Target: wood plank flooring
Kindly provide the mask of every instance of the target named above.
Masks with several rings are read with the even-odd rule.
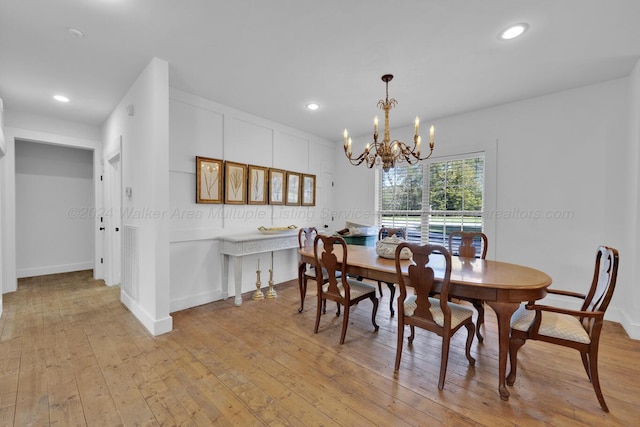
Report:
[[[495,315],[487,308],[484,344],[474,341],[472,352],[477,366],[470,368],[464,355],[464,330],[453,339],[444,391],[437,390],[441,338],[419,330],[412,346],[405,345],[400,373],[393,375],[397,324],[388,311],[389,290],[385,289],[376,319],[381,329],[375,334],[370,320],[371,304],[366,300],[353,308],[345,345],[338,345],[342,318],[335,317],[333,304],[321,320],[319,334],[313,334],[316,304],[312,281],[304,313],[298,313],[299,295],[295,281],[276,286],[278,298],[253,302],[247,294],[241,307],[234,307],[233,298],[173,313],[174,331],[158,337],[153,337],[119,301],[119,289],[91,279],[91,271],[20,279],[17,292],[4,295],[4,311],[0,321],[0,426],[33,426],[135,425],[306,426],[421,426],[440,425],[509,426],[518,425],[609,426],[636,425],[640,411],[640,342],[629,339],[620,325],[608,322],[602,335],[599,366],[603,391],[611,412],[603,413],[583,369],[578,352],[530,341],[519,352],[519,375],[508,402],[501,401],[497,391],[497,340]]]

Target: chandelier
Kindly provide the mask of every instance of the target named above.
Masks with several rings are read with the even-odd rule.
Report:
[[[434,127],[430,126],[429,152],[425,157],[421,157],[421,138],[419,134],[419,117],[415,119],[415,129],[413,145],[412,147],[403,142],[396,140],[391,141],[389,131],[389,111],[397,104],[396,100],[388,97],[388,83],[393,79],[393,75],[389,74],[385,74],[381,78],[386,85],[386,99],[378,101],[378,107],[384,111],[384,134],[382,142],[378,142],[378,117],[374,117],[374,125],[373,144],[368,143],[362,153],[358,156],[354,158],[352,155],[352,141],[348,134],[347,130],[344,131],[344,151],[351,164],[357,166],[364,163],[370,168],[377,164],[381,164],[385,172],[394,167],[396,163],[406,162],[410,164],[414,164],[418,161],[427,159],[432,155],[434,147]]]

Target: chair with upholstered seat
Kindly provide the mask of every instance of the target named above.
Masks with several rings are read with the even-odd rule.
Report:
[[[583,366],[591,382],[601,407],[605,412],[609,411],[600,387],[597,364],[599,342],[605,313],[614,292],[617,277],[618,263],[618,250],[601,245],[597,250],[594,273],[590,289],[586,295],[575,292],[547,289],[549,293],[583,300],[580,310],[565,309],[531,302],[520,307],[511,318],[510,359],[511,370],[507,378],[507,384],[513,385],[516,379],[517,365],[517,353],[527,340],[538,340],[575,349],[580,352]]]
[[[378,240],[381,240],[387,237],[396,236],[402,239],[406,239],[406,230],[403,228],[388,228],[384,226],[379,229]],[[393,303],[396,290],[395,285],[389,282],[385,282],[390,291],[390,298],[389,307],[392,318],[394,316],[395,312],[393,308]],[[381,284],[382,282],[378,281],[378,287],[381,298],[383,295]]]
[[[464,258],[475,258],[479,256],[482,260],[486,258],[488,243],[487,236],[481,232],[474,232],[454,231],[449,234],[448,242],[449,252],[453,255],[457,255]],[[481,299],[467,298],[458,298],[468,301],[473,305],[477,312],[476,331],[476,335],[480,343],[484,342],[481,332],[481,327],[484,323],[484,303]]]
[[[306,296],[308,281],[309,279],[316,280],[317,275],[315,265],[308,264],[300,260],[298,270],[298,280],[301,302],[298,312],[302,312],[304,308],[304,303]],[[318,232],[315,227],[308,227],[299,229],[298,237],[299,247],[301,249],[306,248],[312,248],[314,243],[314,239]]]
[[[338,305],[337,316],[340,316],[340,306],[344,306],[344,310],[340,343],[344,343],[349,320],[350,307],[365,299],[370,299],[373,305],[372,316],[372,322],[376,332],[379,328],[375,320],[378,304],[375,286],[368,283],[349,278],[346,273],[347,259],[348,255],[346,242],[342,237],[317,235],[314,240],[314,255],[316,264],[323,268],[316,268],[318,290],[317,294],[318,302],[314,333],[318,332],[322,310],[324,300],[334,300]]]
[[[465,350],[466,356],[471,366],[475,365],[475,360],[471,355],[470,350],[474,335],[473,310],[463,305],[450,302],[448,297],[451,272],[451,257],[449,253],[443,246],[402,243],[396,248],[395,263],[400,293],[398,299],[398,328],[395,372],[399,370],[403,346],[404,333],[405,325],[410,325],[411,335],[407,338],[410,345],[415,338],[415,326],[433,332],[442,337],[441,361],[438,387],[441,391],[444,387],[451,338],[463,325],[467,330],[467,337]],[[407,285],[402,271],[401,250],[406,247],[412,252],[412,263],[408,268],[409,285],[414,289],[414,295],[407,296]],[[444,265],[443,278],[434,279],[434,271],[431,264],[438,257],[444,257]],[[437,292],[439,297],[429,296]]]

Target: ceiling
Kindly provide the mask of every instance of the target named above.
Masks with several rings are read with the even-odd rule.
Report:
[[[425,125],[437,118],[598,82],[627,76],[640,56],[640,1],[636,0],[393,0],[19,0],[0,0],[0,95],[7,110],[21,111],[100,126],[153,56],[169,62],[170,86],[331,140],[340,141],[345,127],[355,136],[372,132],[373,115],[381,114],[376,102],[385,96],[381,75],[391,72],[395,77],[389,87],[389,96],[399,100],[391,115],[391,126],[410,126],[417,114]],[[497,39],[498,31],[519,21],[529,23],[529,29],[522,37],[508,42]],[[62,105],[51,98],[56,93],[66,94],[72,101]],[[313,100],[321,105],[314,113],[304,107]],[[85,34],[81,39],[70,34],[68,28],[76,28]]]

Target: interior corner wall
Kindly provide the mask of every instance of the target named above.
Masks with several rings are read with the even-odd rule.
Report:
[[[2,100],[0,97],[0,178],[2,178],[0,184],[0,316],[2,316],[3,309],[2,292],[4,285],[4,279],[3,272],[5,271],[4,266],[4,250],[5,240],[3,237],[3,224],[5,216],[4,209],[3,196],[5,192],[3,187],[6,180],[4,176],[4,163],[3,159],[6,153],[6,143],[4,131],[4,109]]]
[[[172,312],[218,300],[223,297],[221,272],[220,235],[256,233],[259,226],[284,226],[288,225],[321,227],[330,222],[328,217],[333,205],[332,186],[334,167],[333,156],[334,142],[222,105],[195,95],[170,89],[170,211],[171,307]],[[195,156],[205,157],[316,175],[316,206],[233,205],[229,204],[196,204]],[[297,278],[297,256],[294,249],[273,252],[274,262],[274,284]],[[271,263],[271,253],[244,256],[241,292],[255,290],[257,259],[261,259],[262,265]],[[235,296],[234,286],[229,286],[229,296]]]
[[[591,282],[597,245],[606,244],[618,248],[622,255],[616,294],[607,314],[609,320],[620,322],[631,336],[638,336],[640,327],[636,319],[640,302],[633,272],[637,245],[637,233],[630,235],[628,226],[632,221],[638,226],[637,216],[629,217],[638,211],[637,186],[638,152],[630,153],[628,78],[623,78],[467,113],[433,120],[436,130],[436,153],[442,147],[460,147],[486,140],[497,140],[496,195],[496,211],[486,213],[496,221],[496,239],[488,244],[495,246],[495,259],[531,266],[547,273],[553,278],[553,287],[583,292]],[[337,181],[360,184],[358,202],[350,201],[347,188],[336,193],[343,210],[375,209],[374,182],[366,168],[348,166],[341,149],[336,149],[336,162],[341,163]],[[629,189],[629,176],[633,181],[634,190]],[[636,162],[630,167],[630,154]],[[633,201],[629,201],[629,194],[634,191]],[[637,147],[637,135],[631,145]]]
[[[640,258],[640,213],[640,59],[630,74],[629,79],[629,91],[630,96],[629,103],[629,152],[628,161],[630,174],[628,179],[629,187],[628,199],[631,203],[628,208],[630,219],[628,229],[628,234],[636,238],[629,255],[621,254],[621,263],[626,263],[632,271],[628,276],[629,280],[624,284],[631,289],[631,297],[621,299],[621,303],[625,305],[624,313],[628,316],[627,322],[635,326],[628,330],[633,339],[640,339],[640,285],[640,266],[638,262]]]
[[[131,195],[123,197],[122,208],[122,227],[132,226],[138,230],[137,265],[138,276],[134,278],[135,292],[127,292],[121,289],[121,300],[153,335],[158,335],[172,330],[172,321],[169,311],[169,218],[167,214],[169,210],[169,106],[168,63],[155,57],[148,64],[120,101],[103,126],[102,139],[104,143],[103,156],[118,148],[110,145],[122,138],[121,156],[122,172],[122,187],[131,188]]]

